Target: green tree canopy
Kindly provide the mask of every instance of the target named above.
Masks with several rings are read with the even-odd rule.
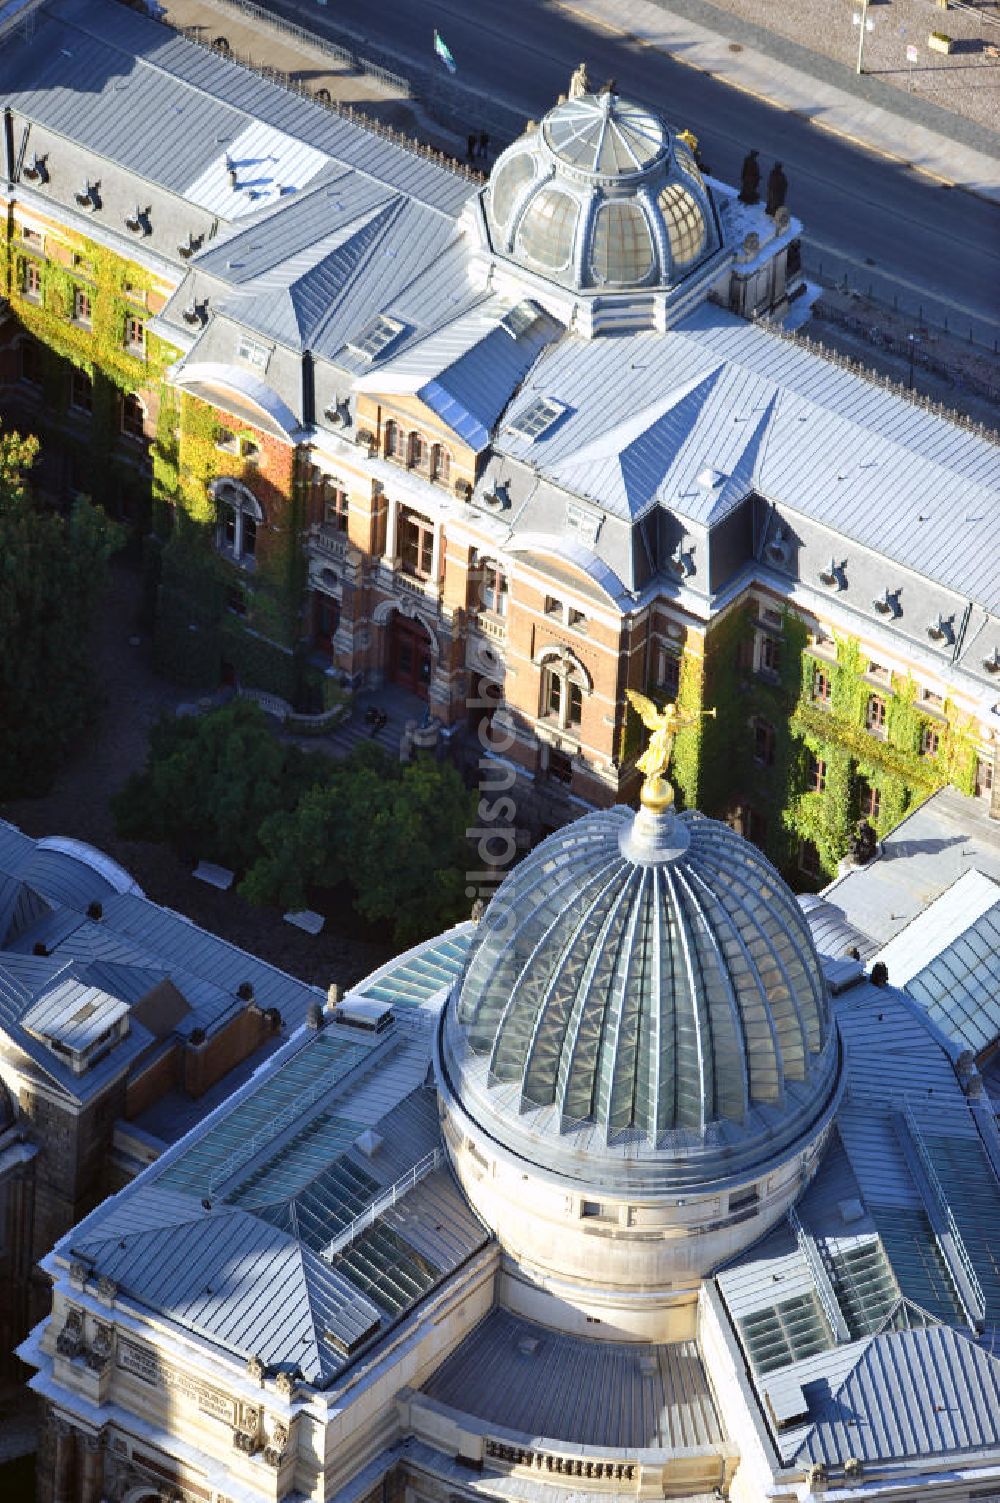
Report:
[[[238,699],[206,716],[162,719],[152,730],[146,770],[131,777],[111,802],[118,830],[126,838],[147,839],[172,845],[179,852],[217,861],[242,871],[258,856],[261,823],[274,812],[293,809],[303,792],[325,775],[327,760],[276,739],[269,728],[264,713],[252,702]]]
[[[40,794],[49,786],[62,759],[96,709],[89,639],[93,616],[107,580],[107,559],[121,543],[121,529],[85,498],[78,499],[67,518],[43,506],[33,495],[28,478],[38,452],[37,440],[0,431],[0,752],[0,798]]]
[[[292,812],[274,814],[260,829],[261,855],[248,872],[240,890],[253,901],[298,908],[306,906],[315,892],[348,883],[354,894],[354,908],[366,921],[388,923],[396,943],[412,943],[463,917],[469,905],[465,896],[470,849],[466,832],[475,823],[475,800],[453,767],[422,758],[404,767],[390,761],[377,747],[361,743],[347,759],[331,766],[326,782],[307,791]]]

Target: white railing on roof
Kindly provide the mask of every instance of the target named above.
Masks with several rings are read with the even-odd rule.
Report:
[[[948,1198],[938,1176],[911,1105],[904,1097],[903,1114],[922,1166],[943,1215],[972,1297],[973,1310],[967,1312],[973,1319],[973,1323],[981,1322],[985,1319],[986,1305],[984,1293],[964,1241],[955,1221]]]
[[[788,1221],[796,1237],[798,1246],[810,1269],[819,1300],[836,1342],[840,1344],[851,1340],[851,1333],[841,1309],[829,1276],[812,1238],[804,1228],[794,1206],[788,1210]]]
[[[393,1206],[408,1193],[415,1185],[442,1166],[444,1159],[442,1148],[437,1147],[421,1159],[405,1174],[380,1195],[357,1217],[342,1230],[324,1249],[322,1255],[326,1260],[331,1260],[366,1230],[387,1210]]]

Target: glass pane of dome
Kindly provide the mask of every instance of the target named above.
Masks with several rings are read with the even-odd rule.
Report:
[[[704,189],[704,181],[701,173],[695,163],[693,155],[683,143],[675,140],[674,151],[675,161],[678,167],[698,184],[700,188]]]
[[[688,189],[676,183],[668,183],[659,196],[659,205],[664,217],[673,261],[677,266],[687,266],[703,252],[707,237],[705,221],[700,205]]]
[[[520,153],[499,166],[491,178],[490,205],[493,219],[501,228],[507,224],[515,201],[522,188],[534,175],[534,163],[529,153]]]
[[[543,187],[531,200],[524,214],[517,235],[516,250],[532,261],[553,271],[566,267],[571,259],[574,238],[580,210],[577,200],[570,195],[557,189]]]
[[[601,283],[630,284],[642,282],[651,272],[654,256],[652,239],[644,214],[637,203],[630,201],[616,202],[612,201],[601,206],[597,213],[591,252],[591,267],[595,279]]]
[[[548,145],[563,162],[584,171],[602,175],[632,174],[642,170],[663,151],[665,143],[665,127],[655,116],[638,106],[618,100],[614,95],[591,95],[569,101],[550,113],[545,122],[545,134]]]

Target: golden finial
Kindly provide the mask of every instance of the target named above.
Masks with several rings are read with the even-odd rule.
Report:
[[[686,144],[693,154],[697,151],[698,143],[698,138],[688,128],[677,133],[677,138]]]
[[[645,751],[635,764],[646,775],[640,795],[643,806],[657,812],[663,812],[672,805],[674,797],[672,786],[663,775],[668,767],[675,737],[679,731],[695,723],[702,717],[716,718],[717,709],[688,713],[680,711],[675,703],[668,704],[661,710],[646,696],[632,689],[626,689],[626,698],[639,715],[645,727],[652,733]]]

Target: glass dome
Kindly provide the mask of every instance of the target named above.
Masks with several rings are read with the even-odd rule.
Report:
[[[484,194],[487,225],[494,252],[565,286],[588,291],[672,288],[710,259],[723,243],[714,202],[687,146],[654,112],[609,93],[587,94],[563,102],[547,114],[539,127],[519,139],[499,158]]]
[[[488,1112],[495,1135],[510,1143],[564,1144],[582,1135],[590,1162],[601,1155],[674,1164],[667,1176],[689,1182],[709,1173],[708,1160],[721,1156],[729,1172],[770,1156],[806,1136],[829,1106],[839,1073],[839,1052],[827,992],[805,917],[787,886],[759,851],[725,826],[695,813],[638,814],[620,807],[587,816],[544,842],[503,883],[480,924],[459,992],[447,1011],[444,1045],[450,1077],[479,1121]]]

